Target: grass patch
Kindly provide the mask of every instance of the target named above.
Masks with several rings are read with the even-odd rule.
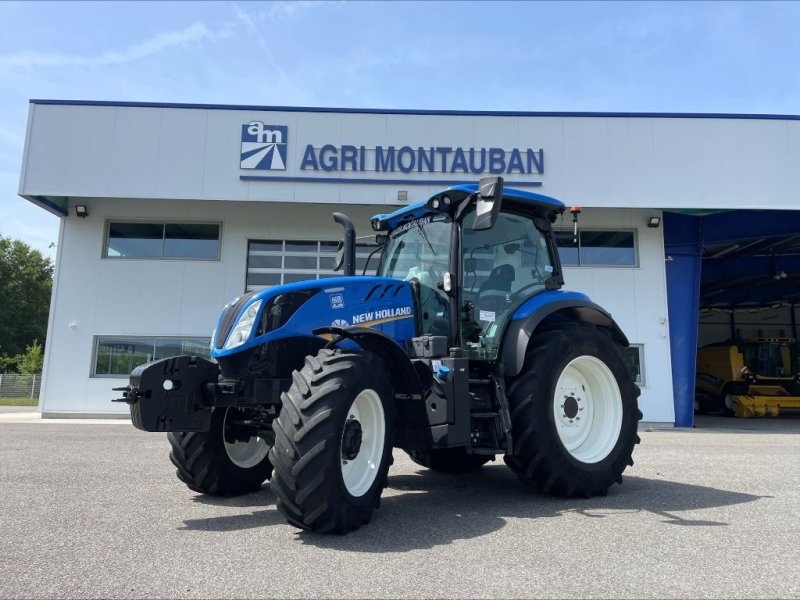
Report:
[[[0,406],[29,406],[34,407],[38,406],[38,398],[22,397],[2,397],[0,400]]]

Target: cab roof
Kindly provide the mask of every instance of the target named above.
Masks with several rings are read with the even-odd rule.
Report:
[[[428,199],[401,208],[391,213],[374,215],[371,219],[380,221],[386,228],[393,229],[403,222],[421,217],[435,212],[430,207]],[[510,200],[529,205],[546,209],[546,210],[561,209],[565,207],[564,203],[552,197],[513,188],[505,188],[503,192],[503,200]],[[474,193],[478,190],[478,184],[460,184],[445,189],[438,192],[431,197],[449,194],[457,202]]]

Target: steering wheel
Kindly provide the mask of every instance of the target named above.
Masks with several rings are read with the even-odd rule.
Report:
[[[478,298],[475,302],[476,307],[483,310],[488,310],[497,313],[503,313],[510,304],[506,299],[505,295],[493,294],[484,294],[481,298],[480,294]]]

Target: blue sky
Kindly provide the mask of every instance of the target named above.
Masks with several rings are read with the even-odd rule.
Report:
[[[461,3],[323,2],[74,3],[0,2],[0,233],[23,240],[52,256],[49,244],[57,240],[58,219],[16,196],[29,99],[37,98],[431,109],[713,112],[800,114],[800,2],[668,2]]]

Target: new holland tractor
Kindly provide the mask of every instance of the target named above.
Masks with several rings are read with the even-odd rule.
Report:
[[[623,352],[628,340],[609,314],[582,294],[562,291],[563,277],[552,226],[565,207],[552,197],[504,188],[501,177],[487,177],[477,185],[456,185],[423,201],[371,219],[381,250],[377,276],[355,275],[355,229],[345,214],[333,213],[346,232],[336,265],[346,275],[278,286],[240,296],[223,308],[211,341],[213,362],[193,355],[162,359],[135,368],[120,400],[129,403],[134,426],[145,431],[167,432],[178,478],[194,492],[228,497],[258,490],[267,479],[288,522],[306,530],[343,533],[369,522],[387,483],[393,447],[404,450],[416,464],[444,473],[474,472],[499,454],[522,482],[561,497],[604,495],[632,461],[640,412],[636,403],[639,392]]]

